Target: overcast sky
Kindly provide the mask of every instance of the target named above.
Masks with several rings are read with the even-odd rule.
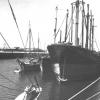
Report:
[[[40,36],[40,44],[43,49],[45,48],[46,50],[46,46],[51,43],[53,43],[53,38],[55,22],[55,14],[56,16],[55,7],[58,6],[59,8],[64,10],[58,13],[61,14],[62,14],[62,18],[60,20],[62,21],[64,17],[66,12],[65,11],[68,7],[68,9],[72,9],[71,8],[70,4],[76,0],[9,0],[12,6],[14,13],[16,17],[19,28],[24,42],[24,44],[27,38],[28,30],[29,20],[30,20],[33,37],[35,47],[37,47],[37,44],[38,32]],[[15,46],[23,47],[22,44],[17,28],[11,12],[10,8],[8,4],[8,0],[0,0],[0,31],[7,41],[11,47],[17,47]],[[99,12],[100,6],[99,0],[85,0],[85,2],[90,4],[90,7],[93,11],[94,16],[95,20],[95,25],[97,26],[95,29],[95,36],[97,39],[98,46],[100,47],[99,45],[100,29],[100,16]],[[0,36],[0,47],[3,47],[4,45],[4,41]],[[60,27],[61,22],[59,22],[58,27]]]

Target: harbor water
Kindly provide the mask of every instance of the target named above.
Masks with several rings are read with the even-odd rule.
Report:
[[[94,83],[94,84],[89,86],[89,84],[93,83],[96,79],[84,80],[69,80],[65,82],[61,83],[54,78],[55,76],[50,74],[52,73],[50,72],[45,76],[40,72],[34,72],[20,73],[14,71],[19,68],[20,68],[17,62],[16,63],[16,59],[12,59],[8,60],[0,60],[0,100],[14,100],[19,94],[23,92],[25,87],[31,85],[31,83],[36,84],[34,77],[35,75],[38,81],[40,86],[42,87],[42,91],[38,99],[39,100],[100,100],[100,94],[99,96],[100,86],[100,82],[99,80]],[[90,86],[87,88],[85,87]]]

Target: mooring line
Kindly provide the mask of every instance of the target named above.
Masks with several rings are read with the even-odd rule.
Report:
[[[7,77],[0,73],[0,76],[4,77],[6,79],[12,83],[16,85],[19,85],[17,84],[13,81],[11,80]],[[20,91],[22,90],[20,89],[19,89]],[[21,86],[20,88],[22,88]]]
[[[13,81],[11,80],[7,77],[0,73],[0,76],[4,77],[6,79],[14,84],[18,85]]]
[[[97,78],[97,79],[90,84],[88,85],[77,93],[68,99],[68,100],[72,100],[74,98],[87,89],[98,81],[100,80],[100,77]]]
[[[12,90],[18,91],[22,91],[23,90],[17,89],[13,89],[3,85],[0,85],[2,87]]]

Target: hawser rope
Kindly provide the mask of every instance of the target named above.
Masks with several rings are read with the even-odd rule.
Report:
[[[88,85],[77,93],[68,99],[69,100],[71,100],[77,96],[84,91],[90,87],[98,81],[100,80],[100,77],[97,78],[97,79],[90,84]],[[87,99],[85,100],[89,100],[91,99]]]

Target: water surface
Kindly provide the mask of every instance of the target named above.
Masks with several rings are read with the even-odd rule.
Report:
[[[30,83],[36,84],[35,79],[34,81],[34,76],[36,76],[39,83],[42,88],[43,91],[41,93],[38,99],[39,100],[67,100],[72,96],[74,95],[85,87],[92,82],[93,82],[94,78],[92,81],[91,79],[86,81],[70,81],[68,80],[67,82],[63,83],[61,83],[56,80],[54,75],[51,75],[51,72],[48,71],[48,73],[45,77],[41,72],[35,72],[19,73],[14,72],[15,69],[18,68],[19,68],[19,66],[15,59],[12,59],[8,60],[0,60],[0,100],[14,100],[19,94],[23,92],[23,91],[26,86],[32,84]],[[71,100],[85,100],[94,94],[100,91],[100,81],[98,81],[92,86],[81,93]],[[96,97],[90,100],[99,100],[99,95],[98,96],[94,96]],[[7,87],[8,88],[2,87],[2,86],[2,85]]]

